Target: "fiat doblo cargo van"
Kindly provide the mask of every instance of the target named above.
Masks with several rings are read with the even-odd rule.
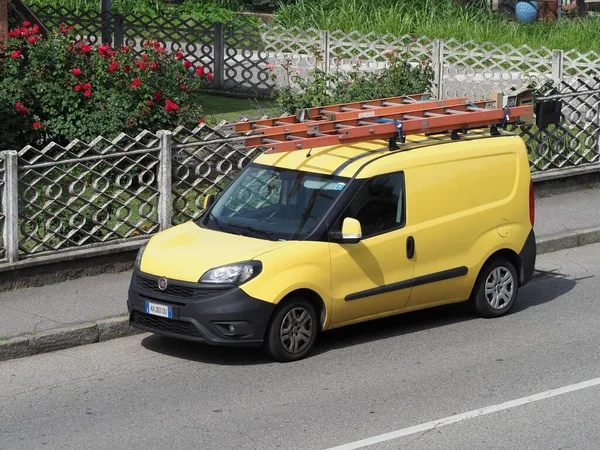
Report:
[[[390,150],[385,140],[312,149],[308,155],[304,150],[260,155],[211,203],[200,218],[158,233],[139,251],[129,291],[128,304],[131,325],[145,331],[208,344],[238,346],[262,346],[273,359],[280,361],[298,360],[308,354],[320,332],[373,319],[467,300],[480,316],[490,318],[507,314],[515,304],[519,288],[531,280],[535,262],[534,201],[527,151],[522,138],[502,132],[500,136],[481,135],[457,139],[411,136],[402,150]]]

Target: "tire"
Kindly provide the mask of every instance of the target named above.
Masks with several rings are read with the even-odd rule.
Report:
[[[319,323],[315,309],[311,303],[300,297],[296,297],[287,302],[276,310],[268,325],[265,338],[264,349],[268,356],[279,362],[288,362],[302,359],[310,352],[316,340],[319,329]]]
[[[504,258],[497,258],[486,263],[479,274],[473,294],[472,301],[475,311],[480,317],[489,318],[499,317],[508,314],[515,303],[518,293],[519,283],[516,269],[512,263]]]

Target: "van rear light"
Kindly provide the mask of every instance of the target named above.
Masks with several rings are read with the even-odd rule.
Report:
[[[534,193],[533,182],[534,181],[530,180],[529,201],[529,209],[530,221],[533,228],[535,221],[535,202]]]

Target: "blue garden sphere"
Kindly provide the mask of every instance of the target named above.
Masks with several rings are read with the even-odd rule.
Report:
[[[516,19],[522,23],[532,23],[536,21],[538,16],[538,1],[519,1],[516,5],[515,11]]]

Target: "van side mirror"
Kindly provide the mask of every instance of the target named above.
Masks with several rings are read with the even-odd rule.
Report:
[[[212,205],[214,202],[215,198],[213,194],[208,194],[204,199],[204,209],[205,211],[209,209]]]
[[[330,232],[330,238],[332,241],[344,244],[354,244],[360,242],[362,235],[362,230],[360,222],[357,220],[349,217],[344,219],[341,232]]]

